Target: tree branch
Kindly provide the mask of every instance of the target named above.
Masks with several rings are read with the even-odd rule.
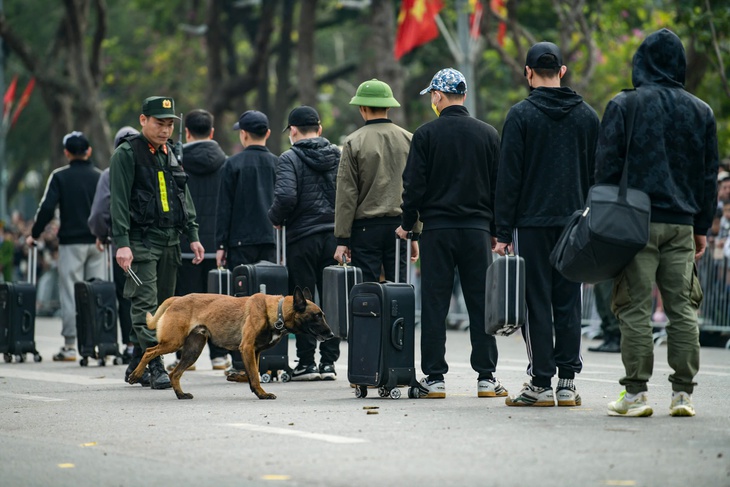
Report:
[[[99,87],[101,83],[101,58],[102,44],[107,32],[107,8],[105,0],[95,0],[96,20],[96,28],[93,39],[90,66],[91,75],[95,87]]]
[[[714,23],[712,20],[712,12],[709,0],[705,0],[705,4],[707,9],[708,15],[708,19],[712,36],[713,45],[718,62],[720,76],[723,84],[724,90],[727,96],[730,97],[730,88],[728,85],[728,81],[725,72],[724,66],[715,28]]]

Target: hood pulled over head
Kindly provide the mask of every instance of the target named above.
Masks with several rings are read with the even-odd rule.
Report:
[[[633,64],[632,81],[635,88],[646,85],[655,84],[672,87],[684,87],[686,68],[686,57],[683,45],[678,36],[668,29],[664,28],[651,34],[642,42],[633,58]]]

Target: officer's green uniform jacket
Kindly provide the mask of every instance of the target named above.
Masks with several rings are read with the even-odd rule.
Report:
[[[143,241],[142,228],[133,228],[130,222],[130,197],[135,174],[135,165],[133,149],[129,143],[125,141],[120,145],[111,158],[110,171],[111,205],[112,235],[116,247],[130,247],[130,239],[139,242]],[[169,246],[179,244],[179,230],[175,228],[158,228],[150,225],[144,239],[152,245],[163,246]],[[195,210],[193,201],[189,191],[186,186],[185,193],[188,219],[184,231],[190,242],[199,241]],[[168,155],[162,150],[157,150],[154,155],[161,168],[168,165]],[[175,157],[171,153],[169,157]]]

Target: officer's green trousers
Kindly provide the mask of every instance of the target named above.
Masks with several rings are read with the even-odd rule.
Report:
[[[159,304],[168,298],[174,295],[178,268],[181,264],[181,253],[179,244],[170,246],[158,246],[151,244],[148,248],[140,242],[133,241],[130,246],[133,254],[132,270],[143,283],[138,286],[128,275],[125,283],[124,296],[131,301],[131,315],[133,326],[131,337],[131,342],[138,343],[143,350],[157,344],[156,331],[147,329],[146,316],[147,312],[154,314]]]
[[[656,283],[663,299],[664,310],[668,318],[667,331],[667,350],[668,362],[674,373],[668,377],[674,391],[684,391],[691,394],[695,385],[694,378],[698,371],[700,349],[697,310],[702,299],[702,291],[696,275],[694,261],[695,246],[692,226],[651,222],[649,243],[619,275],[614,282],[612,308],[620,321],[621,337],[621,352],[626,374],[619,382],[625,386],[627,392],[633,394],[645,391],[653,371],[654,353],[651,318],[652,312],[652,287]]]

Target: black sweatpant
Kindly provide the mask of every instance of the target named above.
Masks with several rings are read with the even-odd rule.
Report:
[[[532,378],[532,383],[539,387],[550,387],[557,368],[559,378],[571,379],[582,370],[582,359],[580,354],[581,334],[581,301],[580,284],[567,280],[549,263],[549,256],[562,232],[562,227],[547,227],[543,228],[517,228],[514,233],[514,241],[515,253],[525,259],[527,319],[522,331],[526,344],[529,363],[527,372]]]
[[[363,276],[363,282],[380,282],[381,272],[384,272],[385,280],[395,282],[395,248],[396,236],[395,231],[399,224],[386,223],[382,224],[375,224],[371,222],[364,224],[356,220],[353,224],[350,239],[350,246],[352,258],[352,265],[360,268]],[[400,251],[400,278],[401,282],[406,282],[406,242],[399,239]]]
[[[287,243],[287,265],[289,277],[289,291],[291,295],[294,291],[295,287],[308,288],[314,298],[316,288],[321,299],[324,268],[337,263],[334,259],[336,240],[332,231],[318,233],[302,238],[292,243]],[[317,339],[310,335],[296,334],[297,355],[299,359],[299,366],[306,366],[315,363],[315,353],[317,346]],[[333,338],[320,343],[320,363],[334,364],[340,355],[340,338]]]
[[[432,379],[442,379],[449,369],[445,358],[446,338],[446,321],[454,284],[455,267],[458,271],[470,322],[469,330],[472,350],[470,360],[472,368],[477,372],[479,380],[492,378],[499,357],[495,337],[485,333],[485,302],[486,270],[492,259],[490,235],[486,230],[456,228],[423,231],[419,243],[421,260],[422,324],[421,343],[422,371]]]

